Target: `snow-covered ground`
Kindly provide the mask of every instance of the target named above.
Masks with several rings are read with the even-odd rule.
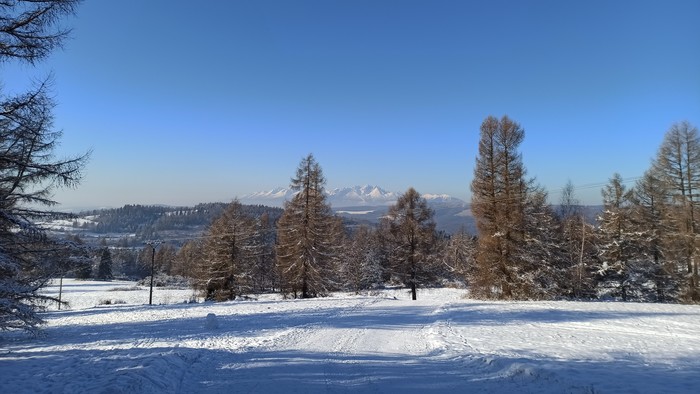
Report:
[[[700,393],[700,306],[589,302],[488,302],[463,299],[463,291],[451,289],[420,290],[418,301],[409,301],[406,291],[387,291],[371,295],[336,294],[332,297],[307,300],[283,300],[273,294],[256,300],[221,303],[184,303],[192,297],[191,290],[154,290],[154,306],[148,306],[148,288],[135,289],[132,282],[81,282],[65,280],[63,297],[71,303],[71,309],[44,313],[48,324],[42,337],[34,339],[14,333],[0,333],[0,393],[250,393],[360,392],[365,393],[424,392],[512,393]]]

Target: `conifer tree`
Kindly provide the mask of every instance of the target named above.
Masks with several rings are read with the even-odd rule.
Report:
[[[340,245],[339,219],[335,218],[324,194],[325,179],[321,167],[310,153],[298,166],[295,177],[291,181],[291,188],[298,192],[290,201],[286,202],[284,212],[277,223],[278,241],[276,250],[277,258],[277,265],[283,293],[296,297],[307,298],[324,295],[334,287],[333,273],[339,258],[338,249]]]
[[[253,283],[255,288],[260,292],[273,290],[279,286],[279,279],[276,267],[275,256],[275,252],[276,234],[274,224],[271,220],[268,213],[264,212],[256,221],[257,233],[256,243],[258,251],[258,255],[253,268]]]
[[[177,252],[177,248],[173,245],[167,243],[163,243],[157,250],[155,256],[155,262],[158,272],[162,273],[166,275],[173,275],[173,266],[175,263],[175,259]]]
[[[477,245],[477,238],[461,229],[460,231],[454,234],[448,239],[444,248],[444,262],[448,269],[456,279],[467,282],[475,265]]]
[[[353,291],[358,292],[372,288],[381,284],[384,271],[381,261],[379,249],[375,232],[372,228],[365,226],[360,226],[347,238],[346,243],[342,268],[342,280],[346,288]]]
[[[602,191],[604,210],[598,219],[599,225],[599,251],[601,262],[598,272],[600,282],[606,287],[614,287],[613,295],[621,297],[623,301],[627,301],[632,279],[630,266],[635,256],[630,213],[630,194],[626,189],[621,175],[616,172]]]
[[[56,204],[52,198],[52,190],[59,186],[73,187],[79,183],[87,155],[59,159],[55,155],[55,149],[60,140],[61,132],[54,130],[52,113],[54,102],[49,91],[50,82],[46,80],[25,93],[8,96],[0,89],[0,329],[23,329],[35,333],[42,321],[36,312],[43,302],[51,297],[39,294],[38,290],[54,275],[61,270],[55,263],[53,256],[58,248],[65,249],[68,245],[52,241],[34,222],[55,213],[46,208]],[[79,0],[52,0],[40,1],[17,0],[0,2],[0,64],[15,60],[30,66],[48,57],[52,50],[61,44],[68,33],[68,29],[62,29],[59,23],[65,16],[73,13]]]
[[[196,264],[201,261],[201,258],[204,253],[203,250],[203,242],[199,239],[194,239],[186,242],[176,253],[173,268],[173,274],[189,278],[196,278]]]
[[[525,180],[525,170],[518,147],[524,138],[524,131],[519,124],[504,115],[500,120],[490,115],[481,125],[479,147],[472,185],[472,212],[476,220],[479,240],[476,266],[470,281],[474,295],[489,298],[516,299],[529,297],[531,289],[529,267],[522,259],[522,249],[525,245],[525,223],[524,212],[532,182]]]
[[[672,125],[665,135],[653,166],[655,172],[664,183],[669,196],[669,210],[667,218],[669,227],[673,229],[673,234],[668,234],[675,239],[673,256],[679,264],[679,271],[684,273],[687,280],[683,291],[685,299],[697,302],[700,301],[700,292],[698,276],[698,251],[700,247],[698,239],[698,208],[700,188],[700,138],[697,128],[685,121]]]
[[[594,298],[594,278],[598,255],[595,232],[595,227],[586,220],[579,201],[575,196],[575,189],[573,183],[569,180],[562,190],[562,194],[558,211],[560,224],[559,229],[561,237],[561,261],[558,266],[568,271],[558,280],[562,295],[577,298]]]
[[[434,213],[428,206],[427,202],[414,188],[410,188],[400,196],[395,204],[391,206],[385,220],[388,222],[391,266],[395,274],[410,288],[412,300],[417,300],[417,286],[429,280],[432,273],[431,266],[432,251],[436,242],[435,223],[433,219]]]
[[[533,187],[528,193],[523,212],[524,221],[523,226],[524,242],[518,253],[518,259],[522,265],[519,271],[520,294],[529,299],[543,299],[552,298],[566,293],[565,289],[570,268],[564,257],[565,253],[561,231],[561,224],[555,213],[547,201],[547,193],[540,187]]]
[[[653,168],[646,172],[636,183],[630,194],[631,210],[631,217],[633,228],[633,236],[639,252],[639,267],[644,270],[645,279],[651,281],[655,290],[655,295],[646,299],[662,302],[676,300],[678,296],[678,285],[677,268],[674,267],[673,258],[676,240],[671,236],[673,230],[669,225],[669,197],[667,189]]]
[[[235,199],[217,220],[210,227],[206,241],[203,247],[203,257],[200,263],[198,287],[206,292],[206,299],[220,301],[230,300],[253,291],[253,268],[260,252],[257,240],[258,235],[254,220],[244,213],[242,205]]]
[[[113,279],[112,266],[112,256],[110,251],[108,247],[103,247],[100,253],[100,260],[97,268],[96,279],[101,280],[108,280]]]

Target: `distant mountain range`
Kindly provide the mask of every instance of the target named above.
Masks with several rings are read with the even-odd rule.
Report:
[[[388,191],[378,186],[366,185],[333,189],[326,191],[329,204],[335,209],[350,207],[366,207],[389,206],[394,204],[400,195],[400,193]],[[284,202],[292,199],[296,192],[289,189],[280,187],[266,192],[259,192],[246,195],[240,198],[241,203],[248,204],[255,204],[280,207],[284,205]],[[457,198],[452,197],[446,194],[423,194],[422,197],[432,204],[445,204],[456,207],[466,207],[466,202]]]
[[[357,223],[375,224],[387,213],[390,206],[395,204],[401,193],[388,191],[378,186],[365,185],[359,186],[332,189],[326,191],[329,204],[337,214]],[[435,219],[438,229],[452,234],[462,229],[475,234],[475,224],[467,203],[460,199],[444,194],[422,194],[435,213]],[[282,207],[285,201],[290,201],[297,192],[280,187],[269,191],[253,193],[239,198],[240,202],[244,204],[259,205]]]

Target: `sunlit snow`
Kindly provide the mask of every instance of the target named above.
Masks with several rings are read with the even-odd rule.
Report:
[[[227,393],[232,392],[275,393],[339,392],[382,393],[409,392],[560,393],[660,392],[695,393],[700,385],[700,334],[700,306],[657,304],[588,302],[489,302],[464,299],[465,290],[447,289],[419,290],[418,301],[410,301],[405,290],[389,290],[360,295],[335,294],[331,297],[306,300],[284,300],[278,295],[263,295],[256,300],[219,303],[185,303],[193,297],[192,290],[154,290],[155,306],[147,306],[148,289],[129,282],[81,282],[65,279],[63,298],[71,303],[71,309],[43,313],[48,323],[43,336],[35,339],[14,332],[3,332],[0,342],[0,393]],[[47,289],[55,294],[57,287]]]

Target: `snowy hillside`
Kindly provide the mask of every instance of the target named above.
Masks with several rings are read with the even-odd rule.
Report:
[[[463,299],[464,290],[436,289],[419,291],[419,301],[409,301],[405,290],[385,291],[367,295],[336,294],[328,298],[286,301],[275,295],[264,296],[255,301],[185,304],[192,294],[189,290],[155,290],[154,300],[162,305],[142,305],[148,298],[148,290],[127,282],[65,282],[64,295],[74,309],[43,313],[48,325],[43,336],[35,340],[5,331],[0,339],[0,392],[7,393],[305,393],[326,392],[381,393],[467,392],[496,393],[695,393],[700,385],[700,336],[696,335],[700,319],[700,307],[679,305],[588,302],[488,302]]]

